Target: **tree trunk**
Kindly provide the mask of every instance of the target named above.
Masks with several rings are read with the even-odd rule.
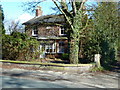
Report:
[[[84,57],[83,53],[84,51],[83,45],[83,41],[81,40],[80,39],[79,51],[79,58],[83,59]]]
[[[69,59],[71,64],[78,64],[79,60],[78,57],[79,49],[79,45],[77,40],[72,39],[70,42],[70,52],[69,56],[70,54]]]

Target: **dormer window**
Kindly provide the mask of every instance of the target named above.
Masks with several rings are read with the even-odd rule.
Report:
[[[61,26],[59,30],[59,35],[66,35],[65,32],[65,30],[63,26]]]
[[[37,26],[35,26],[32,31],[32,36],[37,36],[38,35],[38,31]]]

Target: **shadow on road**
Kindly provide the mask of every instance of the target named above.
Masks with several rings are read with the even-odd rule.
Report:
[[[111,66],[111,67],[110,71],[115,72],[120,74],[120,61],[119,61],[115,63]]]
[[[1,74],[5,75],[18,77],[25,76],[27,76],[31,73],[27,72],[18,73],[14,72],[16,73],[10,72],[4,72]]]
[[[2,76],[2,88],[63,88],[67,88],[67,86],[60,85],[51,83],[51,82],[42,81],[29,79],[24,79],[18,78],[7,76]],[[12,90],[14,89],[10,89]]]

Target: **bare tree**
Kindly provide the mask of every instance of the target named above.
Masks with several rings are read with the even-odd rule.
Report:
[[[24,28],[20,22],[21,21],[17,21],[11,20],[13,21],[6,21],[6,23],[7,29],[10,34],[13,32],[22,32],[23,33],[24,32]]]

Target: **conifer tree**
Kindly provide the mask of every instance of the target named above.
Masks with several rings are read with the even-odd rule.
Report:
[[[1,30],[0,30],[2,34],[5,34],[4,23],[3,25],[4,17],[3,10],[1,4],[0,7],[0,26]]]
[[[102,56],[101,62],[104,64],[110,64],[115,60],[117,59],[117,52],[118,46],[120,35],[119,23],[118,8],[118,3],[116,2],[100,2],[102,3],[98,3],[98,6],[95,11],[94,16],[94,29],[95,27],[94,36],[94,40],[96,40],[98,47],[99,48],[98,53],[100,53]]]

